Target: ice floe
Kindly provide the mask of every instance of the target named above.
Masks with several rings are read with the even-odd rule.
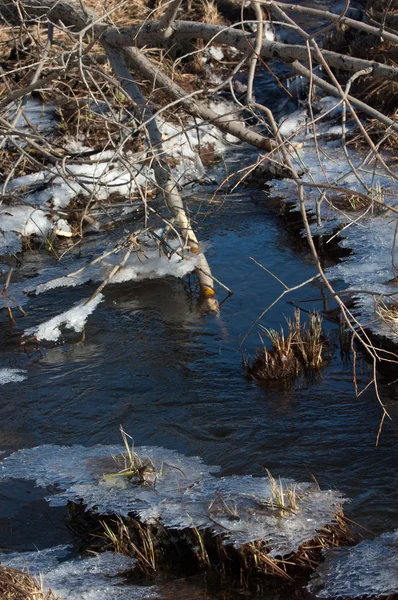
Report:
[[[124,579],[122,573],[133,569],[136,560],[113,552],[105,552],[92,557],[82,558],[70,558],[71,552],[71,546],[57,546],[52,548],[33,552],[13,553],[0,555],[0,562],[4,565],[16,569],[28,572],[37,578],[42,577],[44,591],[50,589],[63,600],[123,600],[127,597],[132,600],[138,600],[159,597],[156,587],[146,587],[130,585],[123,585]]]
[[[0,385],[4,385],[10,383],[15,383],[24,381],[27,377],[27,371],[22,369],[0,368]]]
[[[102,294],[98,294],[95,298],[86,300],[79,303],[70,309],[37,326],[25,330],[24,335],[27,336],[34,335],[39,340],[56,341],[61,335],[61,326],[72,330],[76,332],[81,332],[89,316],[103,299]]]
[[[398,593],[398,529],[392,532],[388,532],[373,540],[364,540],[352,548],[328,549],[325,554],[325,561],[317,569],[308,587],[309,591],[319,598],[350,598],[385,597]]]
[[[314,538],[325,525],[333,523],[339,506],[345,500],[338,491],[320,491],[308,483],[296,483],[290,480],[281,480],[277,483],[283,490],[294,489],[297,499],[297,509],[281,510],[273,506],[271,484],[268,478],[247,476],[217,477],[218,467],[206,466],[199,457],[186,457],[174,451],[156,447],[138,447],[134,450],[154,466],[156,475],[152,474],[150,482],[141,484],[124,475],[116,475],[118,468],[112,456],[120,456],[124,449],[120,447],[99,445],[89,448],[81,446],[63,447],[50,445],[17,451],[0,462],[0,480],[15,479],[35,480],[38,486],[56,486],[58,491],[46,499],[54,506],[64,505],[69,501],[78,502],[82,500],[89,510],[102,514],[126,516],[133,513],[145,522],[160,519],[165,527],[180,529],[192,527],[209,529],[215,534],[221,535],[225,544],[233,544],[236,548],[255,540],[268,541],[271,556],[286,555],[298,550],[301,544]]]

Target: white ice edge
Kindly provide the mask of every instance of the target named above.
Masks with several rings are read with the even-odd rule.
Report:
[[[25,329],[24,336],[34,336],[39,340],[56,341],[61,335],[61,326],[72,330],[76,332],[81,332],[90,314],[92,314],[99,304],[104,298],[101,293],[91,300],[83,300],[70,309],[46,321],[40,325]]]

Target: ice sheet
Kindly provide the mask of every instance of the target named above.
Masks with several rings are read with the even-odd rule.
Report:
[[[156,476],[152,475],[150,481],[140,485],[136,478],[116,477],[104,478],[103,474],[118,472],[111,455],[121,455],[122,447],[98,445],[88,449],[82,446],[62,447],[49,445],[19,451],[4,459],[0,464],[0,480],[12,478],[34,480],[41,486],[55,485],[59,491],[46,499],[54,506],[64,505],[70,500],[76,502],[83,500],[88,509],[100,514],[137,515],[144,521],[160,519],[167,528],[180,529],[188,527],[207,528],[223,537],[224,543],[239,547],[251,541],[260,540],[269,542],[271,556],[286,555],[297,550],[301,544],[314,538],[323,526],[333,522],[338,506],[345,500],[338,491],[319,491],[311,484],[282,480],[277,482],[285,490],[295,488],[298,506],[297,510],[280,510],[271,506],[270,499],[272,495],[268,478],[255,478],[250,476],[216,477],[218,467],[206,466],[199,457],[186,457],[173,451],[155,447],[140,447],[135,450],[140,456],[151,460],[156,470]]]
[[[102,553],[94,557],[82,558],[68,558],[71,550],[69,546],[59,546],[35,552],[16,553],[0,555],[0,562],[9,567],[25,571],[37,577],[43,575],[43,585],[45,590],[50,589],[64,600],[123,600],[127,598],[134,600],[158,597],[157,589],[153,587],[127,586],[121,585],[124,581],[122,576],[117,576],[121,572],[131,570],[134,566],[135,560],[119,554],[111,552]]]
[[[373,540],[367,540],[363,541],[353,548],[328,549],[325,554],[325,562],[320,565],[313,576],[308,588],[310,592],[314,594],[319,598],[337,598],[346,597],[353,598],[382,597],[398,593],[398,529],[393,532],[388,532]]]

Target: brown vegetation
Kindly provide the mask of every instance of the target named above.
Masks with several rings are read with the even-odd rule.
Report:
[[[193,575],[208,570],[216,570],[220,576],[236,577],[245,588],[252,585],[269,587],[275,585],[279,591],[287,585],[297,589],[304,583],[321,559],[322,549],[328,546],[344,545],[352,542],[351,534],[347,526],[341,509],[337,508],[334,521],[324,526],[316,537],[304,544],[293,554],[282,557],[270,556],[271,544],[265,541],[254,541],[237,548],[230,544],[223,544],[223,535],[215,535],[208,529],[192,527],[180,530],[173,530],[164,527],[160,521],[144,523],[134,517],[124,518],[120,517],[98,516],[86,511],[82,505],[70,504],[71,525],[75,532],[82,537],[87,550],[97,552],[113,550],[135,558],[137,562],[136,570],[143,576],[151,578],[156,574],[179,576]],[[227,505],[223,498],[217,497],[209,509],[209,514],[216,524],[218,515],[230,515],[231,521],[241,519],[235,507]],[[276,494],[273,499],[264,499],[264,503],[259,504],[258,512],[273,510],[281,519],[292,509],[287,504],[283,507],[277,505],[278,499]],[[297,510],[297,499],[290,496],[284,502],[293,502]]]
[[[50,591],[52,590],[44,591],[41,582],[27,572],[23,572],[0,564],[0,596],[1,600],[61,600]]]
[[[268,349],[263,341],[263,348],[258,351],[252,363],[248,360],[245,361],[246,372],[248,377],[257,381],[263,381],[293,379],[303,373],[318,370],[324,365],[328,358],[329,348],[322,327],[322,319],[318,313],[311,313],[309,323],[301,324],[300,310],[296,309],[292,319],[286,319],[288,330],[286,335],[282,328],[280,332],[260,326],[267,339],[272,343],[272,348]]]

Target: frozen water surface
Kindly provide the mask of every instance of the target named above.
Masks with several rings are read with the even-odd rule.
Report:
[[[270,500],[272,494],[268,478],[256,478],[249,476],[215,477],[218,467],[206,466],[199,457],[186,457],[173,451],[155,447],[137,447],[135,452],[153,462],[156,472],[149,483],[140,484],[125,477],[105,478],[104,474],[116,473],[118,469],[112,456],[119,456],[123,451],[123,447],[105,446],[95,446],[91,448],[80,446],[64,447],[48,445],[18,451],[0,462],[0,480],[15,479],[35,480],[40,487],[55,485],[60,491],[47,498],[52,506],[65,505],[69,500],[77,502],[83,500],[89,509],[101,514],[115,514],[127,517],[132,512],[145,521],[159,518],[167,528],[182,529],[188,527],[207,528],[224,537],[224,543],[231,543],[237,547],[252,541],[261,540],[269,542],[272,555],[285,555],[297,550],[302,543],[312,539],[325,524],[333,522],[338,506],[345,500],[338,491],[318,491],[311,484],[280,480],[284,490],[294,486],[297,497],[298,509],[281,511],[272,507]]]
[[[366,540],[351,548],[329,549],[326,552],[325,562],[320,565],[313,577],[308,589],[319,598],[334,598],[341,597],[360,598],[373,596],[380,597],[398,593],[398,529],[393,532],[388,532],[373,540]]]
[[[37,577],[43,576],[44,590],[50,589],[64,600],[121,600],[127,598],[134,600],[158,597],[156,587],[123,586],[123,576],[118,576],[121,572],[130,570],[134,566],[135,560],[113,552],[106,552],[93,557],[68,559],[70,552],[70,546],[58,546],[35,552],[17,553],[0,555],[0,562],[9,567],[25,571]]]

